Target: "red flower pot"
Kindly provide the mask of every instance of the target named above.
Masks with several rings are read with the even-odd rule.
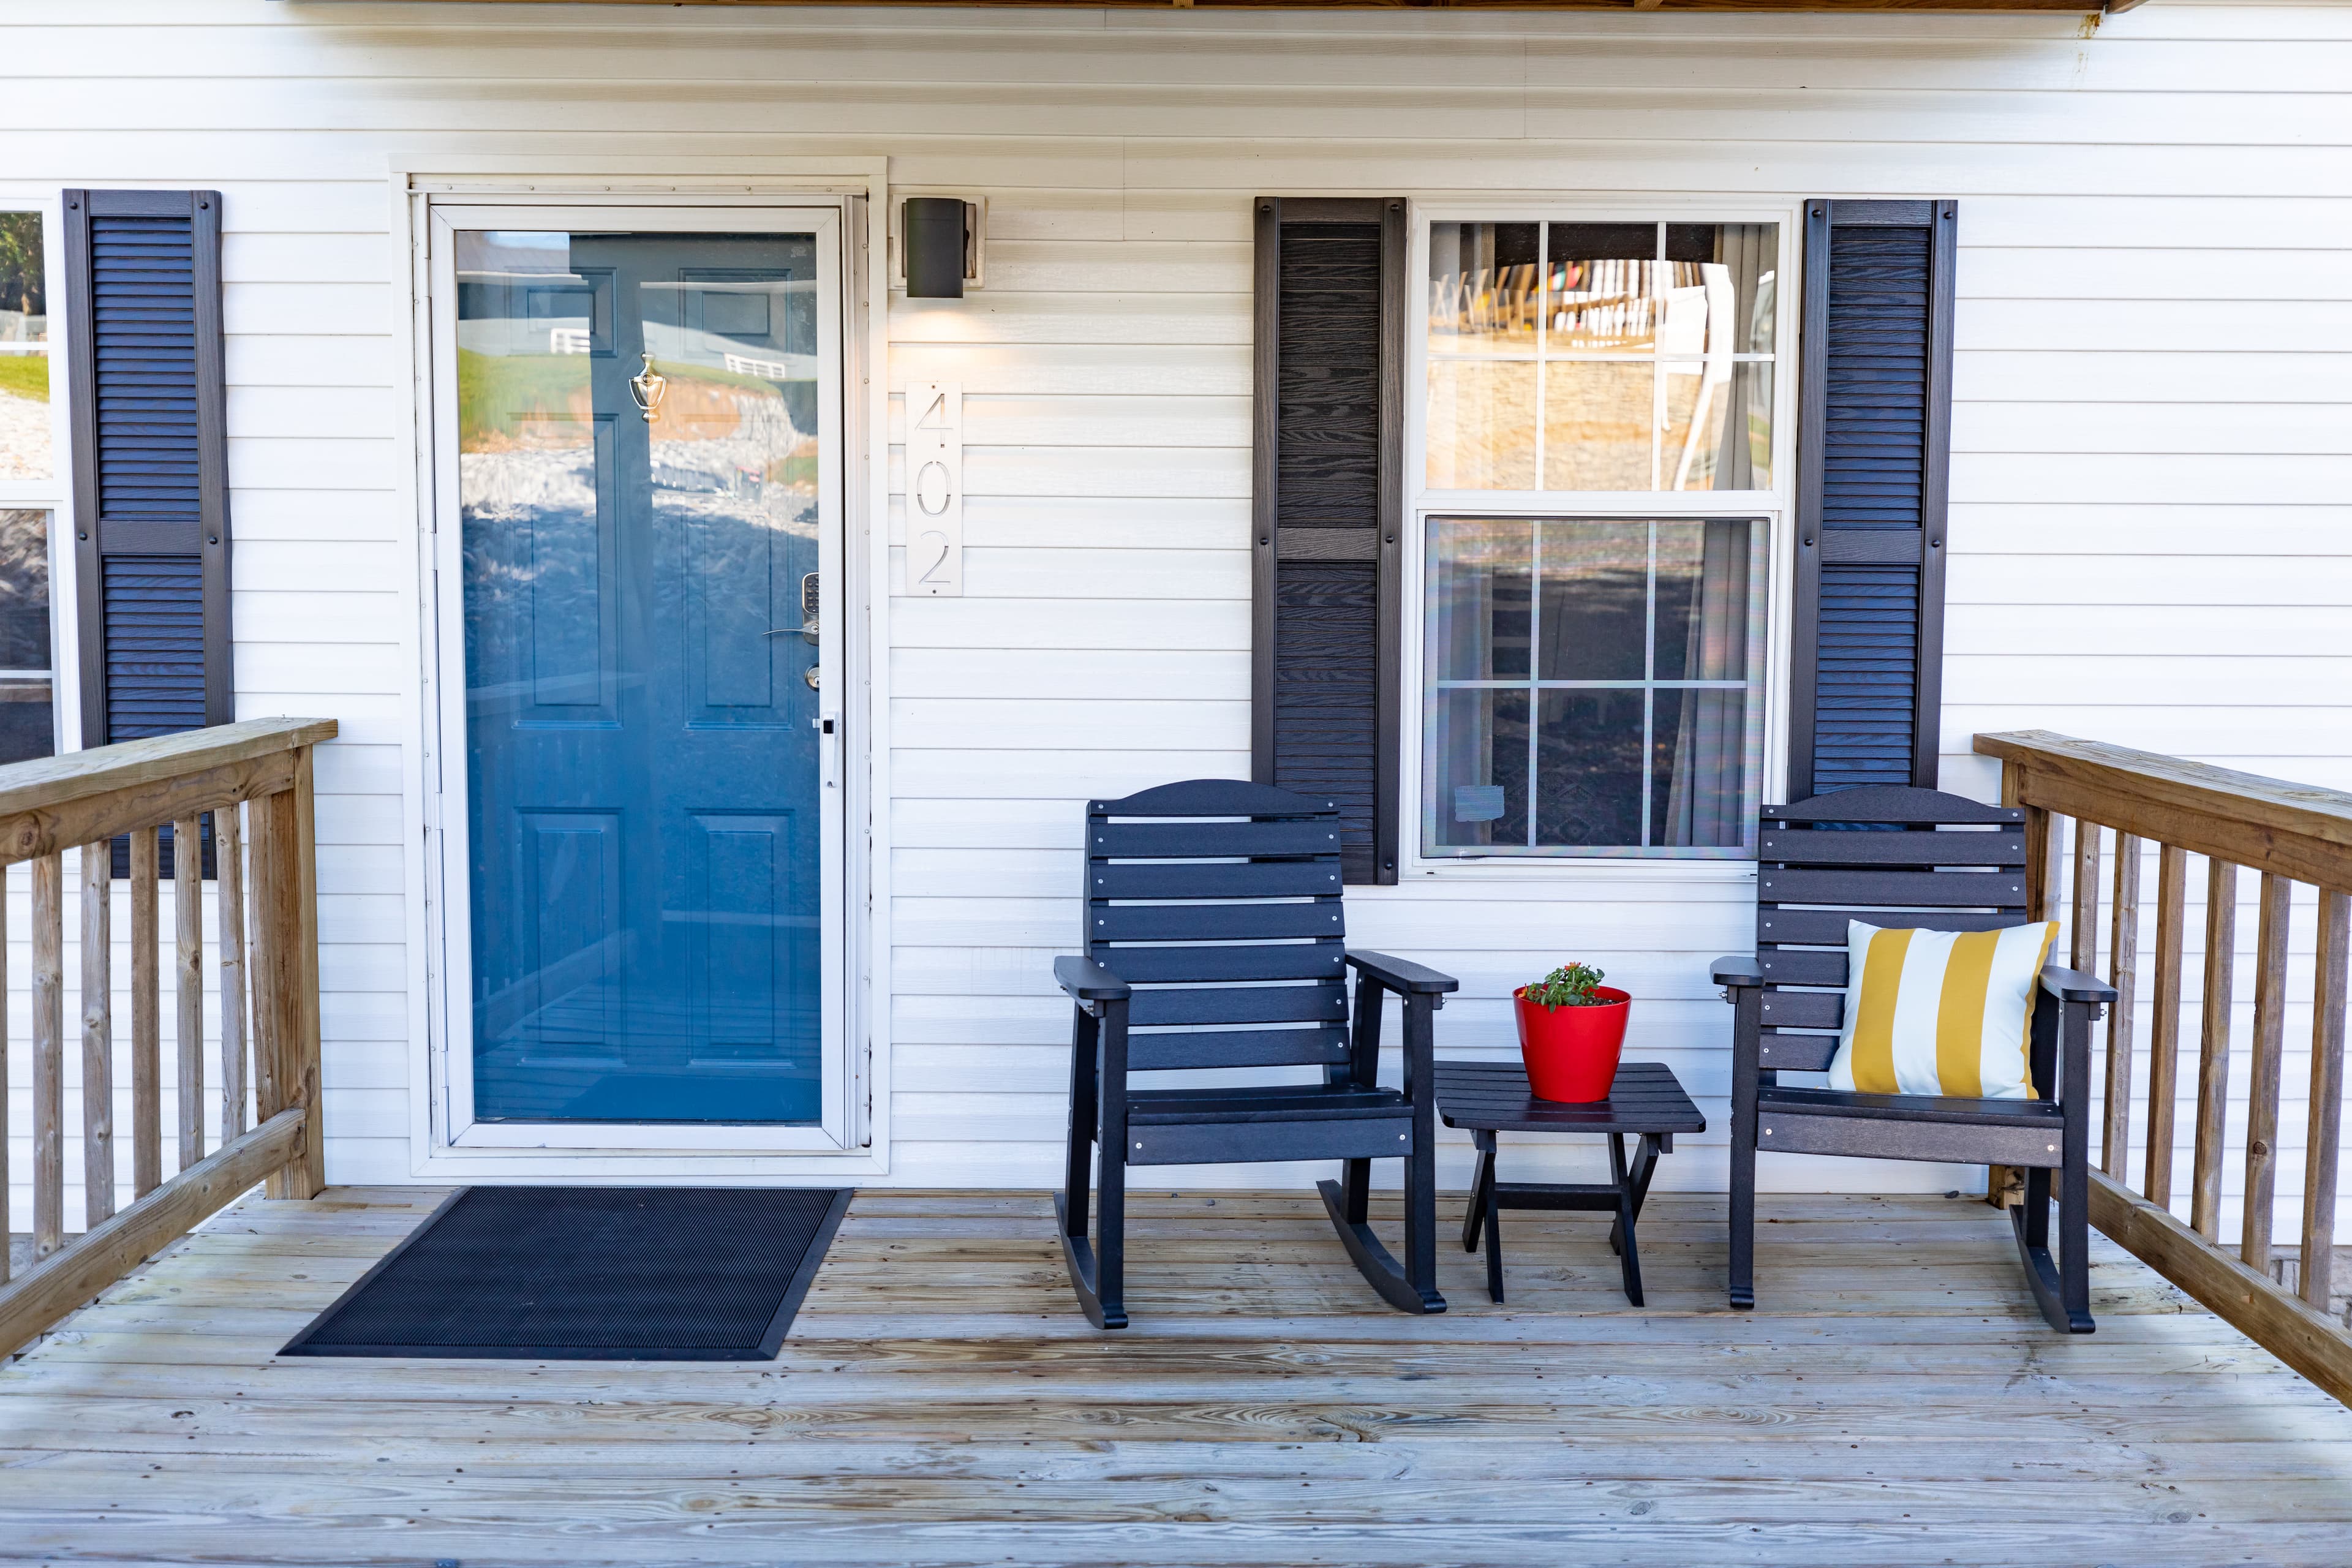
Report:
[[[1541,1100],[1571,1103],[1591,1103],[1608,1098],[1619,1064],[1630,1007],[1630,994],[1615,987],[1595,986],[1592,994],[1606,1000],[1601,1005],[1549,1007],[1527,999],[1525,986],[1513,993],[1524,1064],[1534,1094]]]

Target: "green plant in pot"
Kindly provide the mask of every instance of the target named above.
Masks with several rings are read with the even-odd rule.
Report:
[[[1631,999],[1629,992],[1601,984],[1604,972],[1591,965],[1570,962],[1513,993],[1522,1054],[1531,1089],[1538,1098],[1559,1102],[1589,1103],[1608,1098],[1620,1060]]]

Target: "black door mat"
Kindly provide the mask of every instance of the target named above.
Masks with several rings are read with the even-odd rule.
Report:
[[[850,1189],[610,1188],[486,1186],[461,1189],[281,1351],[286,1355],[623,1361],[766,1361],[775,1356],[853,1195]]]

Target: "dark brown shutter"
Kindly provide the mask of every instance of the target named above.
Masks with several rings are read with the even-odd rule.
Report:
[[[1797,557],[1788,794],[1790,800],[1864,784],[1937,785],[1958,205],[1950,201],[1811,201],[1806,204]]]
[[[219,193],[208,191],[66,190],[64,197],[78,619],[82,745],[93,746],[177,732],[233,720]]]
[[[1402,365],[1406,324],[1405,206],[1402,198],[1260,198],[1255,203],[1253,696],[1253,778],[1338,803],[1342,815],[1342,869],[1347,883],[1396,882],[1400,804]]]

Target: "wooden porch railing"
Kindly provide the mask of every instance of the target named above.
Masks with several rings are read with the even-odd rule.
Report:
[[[338,732],[334,721],[268,718],[0,767],[0,998],[6,994],[5,868],[29,863],[34,1268],[14,1281],[0,1246],[0,1356],[16,1349],[257,1183],[268,1181],[270,1196],[309,1198],[323,1184],[311,749]],[[65,851],[79,847],[80,1110],[85,1231],[68,1243],[66,1235]],[[175,1174],[163,1177],[159,826],[173,826]],[[214,826],[219,1033],[216,1136],[207,1154],[202,819]],[[124,1063],[114,1020],[112,840],[129,836],[130,1037]],[[126,1065],[130,1089],[130,1202],[118,1211],[117,1086]],[[10,1080],[5,1011],[0,1011],[0,1107]],[[6,1138],[0,1136],[0,1198],[8,1192]]]
[[[2070,966],[2094,971],[2105,895],[2112,983],[2120,998],[2108,1017],[2102,1156],[2092,1174],[2091,1221],[2209,1308],[2338,1398],[2352,1404],[2352,1335],[2329,1311],[2341,1141],[2349,911],[2352,896],[2352,795],[2042,731],[1977,735],[1974,750],[2003,761],[2003,803],[2025,807],[2031,901],[2043,919],[2060,885],[2064,819],[2074,820]],[[2290,918],[2295,882],[2316,889],[2316,931],[2298,1292],[2290,1292],[2271,1277],[2282,1090],[2286,1058]],[[2242,1217],[2234,1257],[2220,1242],[2231,1083],[2239,877],[2242,868],[2260,876],[2243,1163]],[[2180,1093],[2185,933],[2191,855],[2205,858],[2204,930],[2187,1224],[2174,1216],[2176,1113]],[[2134,1114],[2143,861],[2149,844],[2158,851],[2143,1164],[2137,1193],[2128,1185]],[[2116,833],[2112,874],[2102,878],[2102,827]]]

